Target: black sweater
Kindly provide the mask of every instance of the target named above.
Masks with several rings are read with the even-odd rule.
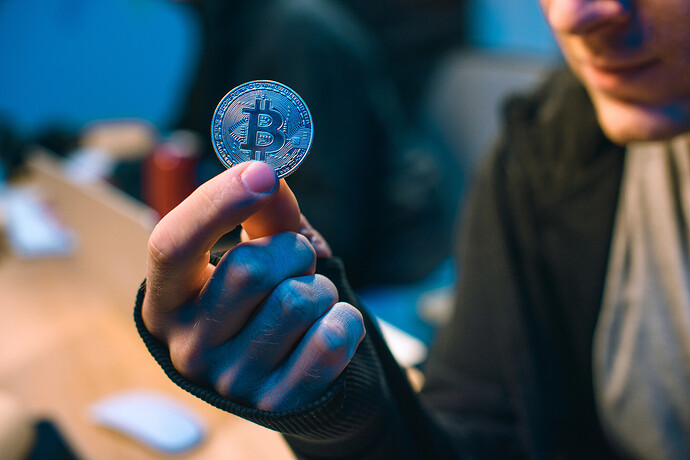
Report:
[[[602,134],[585,91],[567,70],[557,72],[532,95],[512,99],[505,105],[505,132],[478,174],[458,245],[460,277],[454,316],[435,343],[425,369],[427,382],[420,395],[414,394],[375,326],[349,287],[338,259],[320,260],[318,270],[337,284],[341,299],[357,305],[365,315],[367,334],[350,365],[325,396],[307,407],[284,413],[268,413],[241,406],[184,379],[172,366],[167,348],[144,329],[140,312],[143,289],[139,294],[134,316],[143,339],[166,373],[179,385],[217,407],[283,433],[297,455],[306,458],[534,458],[554,459],[611,458],[616,457],[602,432],[595,410],[591,365],[592,339],[601,301],[610,240],[624,156],[622,148],[609,142]]]

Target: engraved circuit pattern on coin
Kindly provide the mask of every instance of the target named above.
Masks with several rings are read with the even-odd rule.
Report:
[[[214,150],[225,166],[229,168],[244,161],[259,160],[268,163],[276,172],[279,177],[285,177],[294,171],[305,158],[312,143],[313,131],[311,115],[306,105],[297,93],[281,83],[265,80],[247,82],[235,88],[226,94],[216,108],[211,125],[211,133]]]

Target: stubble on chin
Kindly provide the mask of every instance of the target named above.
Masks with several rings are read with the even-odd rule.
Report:
[[[591,94],[599,122],[606,136],[613,142],[620,145],[625,145],[632,142],[657,141],[671,138],[690,131],[690,102],[677,102],[661,105],[654,105],[629,102],[613,98],[600,94]]]

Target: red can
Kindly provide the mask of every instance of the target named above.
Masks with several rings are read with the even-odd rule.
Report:
[[[187,131],[176,131],[156,145],[144,163],[143,186],[143,200],[162,217],[175,207],[196,189],[198,185],[196,174],[199,153],[199,140],[197,134]]]

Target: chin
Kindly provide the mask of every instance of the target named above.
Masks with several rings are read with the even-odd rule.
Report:
[[[647,123],[621,123],[617,120],[610,123],[600,120],[604,134],[613,142],[620,145],[625,145],[632,142],[658,141],[671,139],[686,132],[690,131],[690,125],[680,126],[670,125],[663,123],[656,125],[651,125]]]
[[[594,98],[594,104],[600,124],[605,134],[612,142],[623,145],[633,142],[666,140],[690,131],[690,107],[677,104],[671,104],[663,106],[654,106],[617,101],[605,100]]]

